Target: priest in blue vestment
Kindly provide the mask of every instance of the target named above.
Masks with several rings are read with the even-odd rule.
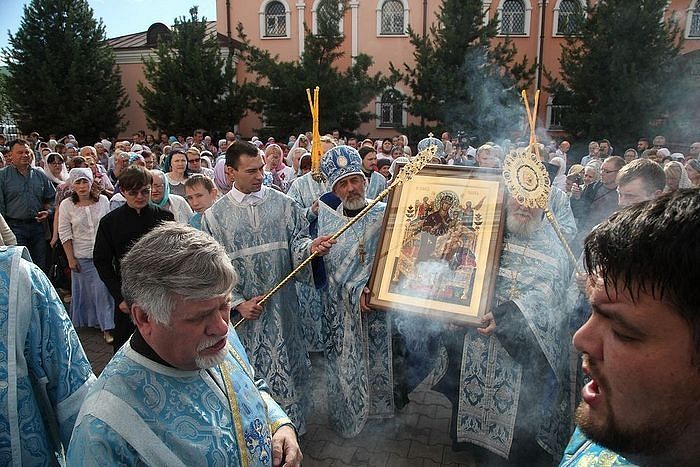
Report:
[[[236,274],[222,247],[206,234],[189,226],[167,222],[156,228],[136,243],[122,261],[122,284],[123,294],[137,328],[128,342],[115,354],[88,394],[78,416],[68,454],[68,465],[95,466],[107,465],[228,466],[300,466],[301,456],[294,425],[279,405],[273,399],[265,382],[258,378],[235,331],[230,328],[231,291],[237,282]]]
[[[226,169],[234,180],[231,190],[202,215],[202,230],[210,234],[223,246],[239,277],[233,289],[231,307],[246,320],[238,329],[239,336],[257,373],[267,382],[274,398],[285,410],[297,427],[301,435],[305,432],[305,416],[308,406],[310,363],[303,335],[302,322],[298,314],[296,290],[293,283],[286,284],[261,307],[258,303],[264,295],[281,281],[294,267],[315,251],[321,255],[328,252],[328,237],[319,237],[312,241],[308,231],[308,222],[301,207],[287,195],[263,185],[263,162],[255,146],[246,142],[237,142],[230,145],[226,154]]]
[[[0,246],[0,466],[44,466],[64,464],[64,456],[79,409],[95,377],[69,317],[58,295],[43,272],[33,264],[25,247]]]
[[[391,319],[386,312],[370,310],[366,305],[366,287],[377,250],[380,231],[386,204],[378,203],[342,235],[324,259],[328,279],[327,297],[328,307],[322,321],[322,329],[328,366],[328,410],[331,427],[344,437],[354,437],[362,430],[369,416],[388,417],[394,414],[392,363]],[[330,205],[323,201],[330,197],[324,196],[319,206],[319,233],[329,235],[337,231],[367,205],[366,190],[367,181],[362,170],[362,161],[357,150],[348,146],[339,146],[324,153],[321,165],[330,187],[341,203]]]

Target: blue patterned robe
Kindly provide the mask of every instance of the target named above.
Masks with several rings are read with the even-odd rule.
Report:
[[[202,215],[202,230],[212,235],[225,249],[238,275],[239,279],[232,293],[232,308],[257,295],[263,295],[276,285],[300,262],[308,256],[311,240],[308,236],[308,224],[299,205],[286,195],[273,189],[267,189],[263,199],[252,205],[242,205],[234,199],[231,192],[220,199]],[[310,365],[297,308],[298,299],[293,283],[288,283],[265,303],[260,319],[243,323],[237,330],[257,374],[267,382],[274,398],[291,418],[301,434],[305,432],[304,413],[307,407],[307,387],[310,370]]]
[[[529,410],[537,414],[532,429],[540,446],[555,458],[564,450],[571,428],[571,415],[573,411],[568,373],[570,342],[566,304],[566,288],[571,266],[564,250],[548,222],[544,219],[539,229],[526,239],[506,234],[496,285],[493,309],[497,327],[492,336],[486,337],[471,329],[466,332],[463,345],[457,417],[457,440],[481,446],[503,457],[508,457],[513,439],[516,416],[519,410]],[[535,376],[538,380],[524,379],[523,363],[531,363],[533,355],[543,356],[543,374]],[[526,394],[538,407],[518,406],[523,396],[521,391],[537,392],[533,401],[531,392]],[[498,316],[496,305],[510,303],[509,315]],[[530,341],[526,335],[534,336],[534,341]]]
[[[366,198],[372,200],[376,198],[387,186],[387,181],[385,177],[378,172],[374,171],[371,176],[366,188]]]
[[[281,426],[291,421],[268,393],[264,381],[257,379],[234,330],[229,333],[229,353],[221,366],[191,371],[180,370],[157,363],[136,352],[129,342],[120,349],[105,368],[81,408],[68,452],[68,465],[93,466],[113,465],[188,466],[268,466],[272,465],[271,436]],[[234,395],[229,394],[222,373],[222,367],[229,373]]]
[[[330,424],[343,437],[355,437],[363,428],[369,416],[390,417],[394,412],[391,335],[391,318],[383,311],[365,313],[360,311],[359,301],[362,291],[369,279],[378,244],[385,204],[379,202],[372,210],[338,238],[338,242],[324,258],[328,275],[328,309],[322,321],[328,364],[328,409]],[[319,235],[333,234],[350,220],[342,215],[342,204],[335,211],[324,203],[319,204]],[[366,254],[364,264],[360,260],[358,249],[360,242],[364,243]]]
[[[309,351],[322,351],[324,346],[321,337],[321,317],[325,306],[323,302],[325,296],[314,286],[304,282],[296,281],[295,285],[299,302],[298,312],[303,324],[304,337]],[[311,205],[329,190],[326,182],[315,182],[310,172],[294,180],[287,194],[303,208],[306,219],[310,222],[314,221],[318,218],[311,210]]]
[[[0,247],[0,466],[41,466],[56,465],[63,460],[63,447],[67,447],[78,411],[95,377],[71,322],[57,294],[43,272],[31,262],[25,247]]]
[[[565,451],[560,467],[613,467],[632,466],[636,465],[627,460],[623,457],[587,439],[578,427],[574,433],[568,446]]]

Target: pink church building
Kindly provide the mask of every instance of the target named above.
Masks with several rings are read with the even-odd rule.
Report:
[[[370,72],[389,72],[389,62],[402,69],[404,63],[413,64],[413,47],[406,32],[409,26],[419,33],[430,30],[440,6],[441,0],[347,0],[348,8],[338,29],[344,38],[342,49],[344,55],[337,67],[345,69],[358,54],[365,53],[375,61]],[[316,32],[319,0],[216,0],[216,22],[210,23],[210,32],[218,36],[223,51],[228,52],[228,45],[237,46],[236,27],[240,22],[252,44],[268,50],[282,61],[296,60],[304,53],[304,26]],[[559,58],[570,18],[585,5],[585,0],[483,0],[484,19],[499,18],[499,37],[511,37],[520,58],[527,56],[530,62],[539,63],[556,77],[559,73]],[[136,92],[136,82],[143,79],[142,67],[139,63],[140,56],[151,53],[158,33],[149,29],[153,38],[149,45],[146,32],[109,40],[115,50],[125,86],[132,103],[126,116],[130,122],[127,134],[147,127],[139,105],[140,97]],[[665,15],[675,20],[682,31],[684,39],[683,52],[700,79],[700,0],[670,0]],[[386,99],[388,94],[380,93],[370,104],[369,108],[377,117],[359,127],[359,133],[380,137],[396,134],[396,127],[417,121],[400,105]],[[556,104],[556,97],[543,93],[538,122],[553,136],[562,135],[558,120],[564,109]],[[261,116],[249,112],[236,126],[244,137],[251,137],[257,128],[264,127]],[[237,64],[237,79],[241,81],[252,78],[240,60]],[[532,90],[546,86],[546,77],[539,72]],[[332,98],[332,91],[321,89],[321,101]],[[400,82],[396,89],[405,94],[409,91]],[[300,95],[300,105],[306,105],[305,97]]]

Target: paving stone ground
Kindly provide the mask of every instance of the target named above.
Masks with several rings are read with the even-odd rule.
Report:
[[[470,453],[452,452],[449,435],[450,404],[443,395],[430,390],[427,380],[410,395],[411,402],[397,413],[395,417],[386,419],[370,419],[361,433],[356,438],[346,439],[339,436],[329,427],[327,420],[325,370],[322,355],[313,355],[312,360],[313,368],[312,379],[313,383],[312,394],[314,405],[308,420],[308,432],[300,439],[304,458],[303,467],[343,467],[347,466],[396,467],[472,467],[476,465]],[[104,342],[101,332],[94,329],[80,328],[78,334],[95,372],[99,374],[112,356],[112,347]]]

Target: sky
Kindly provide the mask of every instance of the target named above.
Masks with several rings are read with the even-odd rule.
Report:
[[[199,7],[199,16],[212,20],[216,20],[216,0],[87,0],[97,18],[101,18],[106,29],[107,38],[112,38],[138,32],[146,31],[151,24],[159,22],[169,25],[173,24],[175,18],[189,15],[189,9],[195,5]],[[9,45],[8,31],[13,34],[18,30],[23,14],[24,5],[31,3],[26,0],[0,0],[0,49],[5,48]]]

